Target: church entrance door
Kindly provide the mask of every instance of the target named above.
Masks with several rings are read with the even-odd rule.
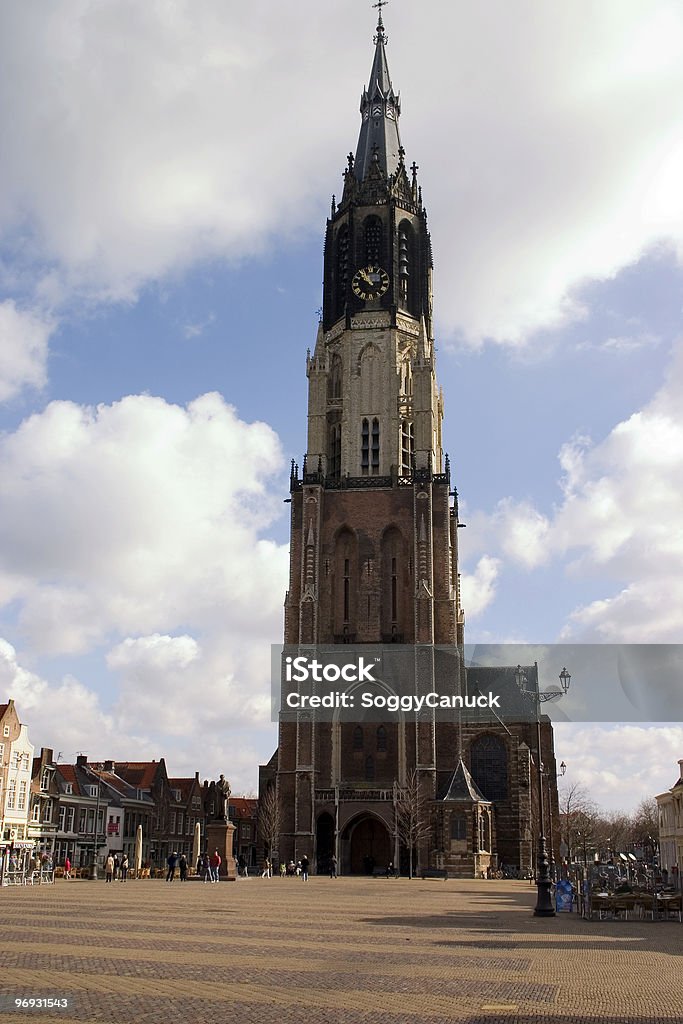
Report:
[[[392,859],[392,845],[390,833],[385,825],[379,820],[371,816],[365,816],[355,820],[348,828],[349,848],[349,863],[350,873],[371,875],[376,867],[385,869]]]

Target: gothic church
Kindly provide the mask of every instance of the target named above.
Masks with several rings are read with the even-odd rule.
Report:
[[[314,353],[308,355],[308,440],[302,467],[292,466],[290,579],[285,604],[285,645],[355,644],[464,645],[464,613],[460,602],[458,564],[458,505],[442,440],[443,398],[436,376],[432,302],[432,250],[416,163],[408,167],[399,132],[400,98],[391,83],[380,7],[370,79],[361,99],[361,128],[355,155],[349,154],[341,197],[333,200],[325,234],[323,304]],[[505,725],[495,719],[466,724],[423,717],[416,722],[321,722],[308,713],[280,722],[278,750],[261,772],[260,789],[275,784],[280,816],[279,859],[288,861],[305,855],[321,871],[334,853],[342,873],[361,873],[393,863],[405,867],[407,852],[397,824],[397,804],[408,779],[417,779],[426,824],[414,853],[419,869],[473,877],[504,862],[523,873],[532,867],[538,796],[534,789],[535,733],[531,724]],[[554,764],[552,728],[543,720],[542,756],[551,781]],[[545,796],[551,820],[557,815],[557,788],[549,783]],[[473,686],[471,669],[464,685]]]

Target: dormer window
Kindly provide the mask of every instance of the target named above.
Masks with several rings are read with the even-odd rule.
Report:
[[[65,795],[72,795],[73,793],[73,788],[72,783],[68,782],[67,781],[64,785],[64,791]]]

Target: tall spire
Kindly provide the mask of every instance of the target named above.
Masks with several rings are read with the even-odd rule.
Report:
[[[399,165],[401,144],[398,128],[398,118],[400,114],[400,96],[394,92],[390,78],[385,48],[387,40],[381,14],[381,8],[385,3],[380,1],[377,27],[374,39],[375,51],[368,87],[362,94],[360,109],[362,120],[354,167],[355,178],[362,183],[375,161],[384,177],[395,173]]]

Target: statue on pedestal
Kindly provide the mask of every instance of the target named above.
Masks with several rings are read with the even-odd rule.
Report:
[[[228,803],[231,791],[228,780],[221,774],[218,781],[212,782],[208,788],[208,810],[213,820],[218,821],[228,821]]]

